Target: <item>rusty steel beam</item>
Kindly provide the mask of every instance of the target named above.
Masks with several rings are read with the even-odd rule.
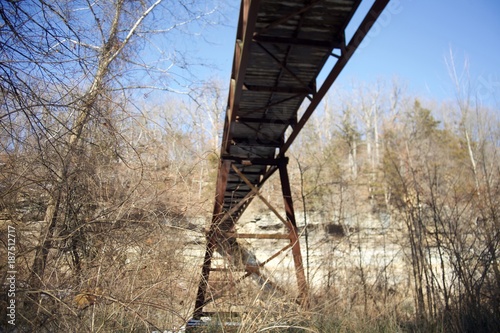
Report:
[[[301,95],[312,94],[315,92],[310,88],[305,87],[303,88],[282,87],[272,86],[274,87],[263,86],[259,86],[245,85],[242,90],[261,92],[277,93],[286,94]],[[292,75],[292,72],[287,69],[286,70]],[[285,70],[285,66],[280,66],[283,67]]]
[[[194,317],[198,319],[201,315],[205,301],[206,294],[210,272],[212,258],[216,247],[216,235],[219,224],[219,220],[224,202],[224,194],[227,184],[227,179],[231,162],[222,160],[219,163],[219,167],[216,188],[216,195],[212,219],[211,228],[207,236],[207,242],[202,269],[201,278],[199,284],[195,304]]]
[[[246,201],[247,205],[241,205],[238,209],[232,210],[231,209],[231,213],[227,212],[222,216],[222,220],[225,220],[235,214],[241,216],[248,206],[252,201],[255,197],[254,193],[252,192],[251,192],[241,199]],[[261,188],[262,184],[264,184],[278,169],[276,165],[272,165],[267,171],[262,178],[257,186],[257,188]],[[248,198],[246,197],[249,196]]]
[[[236,39],[235,55],[232,72],[230,91],[228,101],[228,107],[226,115],[224,132],[225,136],[222,141],[221,154],[227,153],[233,134],[232,125],[235,119],[239,105],[243,89],[244,79],[250,54],[249,50],[252,43],[259,6],[261,0],[244,0],[240,9],[240,16]]]
[[[244,165],[246,164],[249,165],[257,165],[276,166],[282,163],[284,159],[280,158],[276,159],[256,158],[246,158],[234,156],[226,155],[222,156],[221,155],[221,159]]]
[[[260,35],[255,35],[253,40],[260,43],[281,44],[290,45],[305,46],[325,48],[329,49],[336,48],[341,49],[344,45],[343,41],[340,37],[337,41],[318,41],[309,39],[305,39],[289,37],[264,36]]]
[[[277,64],[284,70],[289,74],[298,82],[303,86],[303,90],[305,89],[307,92],[307,94],[313,94],[317,91],[314,89],[310,87],[297,76],[284,62],[279,60],[274,54],[264,47],[261,43],[257,43],[258,46]],[[299,94],[301,93],[300,90],[296,93]]]
[[[247,179],[235,165],[232,165],[233,170],[237,173],[244,182],[250,187],[251,191],[255,193],[257,196],[275,215],[279,219],[288,227],[290,227],[289,225],[289,221],[282,217],[280,213],[262,196],[257,188]]]
[[[296,121],[295,119],[289,120],[283,120],[274,118],[264,118],[266,119],[258,118],[250,118],[238,117],[235,121],[239,123],[264,124],[279,124],[287,126],[292,125],[297,122]]]
[[[315,0],[306,5],[295,12],[289,14],[271,23],[265,27],[255,33],[256,36],[261,34],[267,31],[272,28],[277,26],[289,20],[294,17],[294,16],[299,15],[307,11],[318,3],[324,0]]]
[[[216,185],[216,194],[213,215],[214,218],[221,214],[224,201],[224,193],[227,186],[227,180],[231,162],[226,160],[221,160],[219,163],[218,175]]]
[[[279,168],[280,177],[285,208],[286,217],[289,225],[289,231],[290,243],[292,247],[292,254],[294,262],[297,282],[299,290],[299,303],[307,307],[309,303],[308,287],[302,260],[297,224],[296,223],[292,197],[289,179],[286,164],[282,164]]]
[[[311,101],[301,118],[280,149],[280,156],[284,157],[286,152],[294,141],[308,120],[328,91],[337,78],[367,34],[390,0],[376,0],[344,50],[320,88]]]
[[[212,234],[212,237],[208,237],[207,242],[202,271],[200,282],[198,288],[197,293],[193,315],[193,317],[198,319],[202,316],[203,308],[206,303],[206,295],[211,266],[211,262],[212,258],[216,245],[215,239]]]
[[[278,169],[279,168],[275,165],[270,166],[267,171],[262,178],[257,186],[257,188],[261,188],[261,187]],[[230,215],[229,214],[225,214],[225,216],[229,217],[232,215],[236,215],[241,216],[246,209],[250,204],[255,197],[255,195],[253,195],[253,192],[250,192],[251,196],[252,197],[247,200],[246,199],[247,205],[243,205],[237,210]]]
[[[252,200],[255,195],[253,192],[249,192],[246,196],[242,198],[239,202],[228,211],[220,218],[219,223],[223,223],[224,222],[239,210],[241,209],[243,205],[252,201]]]
[[[296,94],[298,95],[291,96],[275,102],[272,102],[266,105],[265,107],[251,110],[252,113],[265,111],[269,108],[280,105],[280,104],[285,103],[293,99],[297,98],[301,98],[304,96],[301,94]]]
[[[226,233],[223,235],[229,238],[230,237],[235,238],[256,239],[288,239],[290,238],[289,234],[281,234],[277,233],[271,234],[267,234],[259,233],[261,234],[251,233]]]
[[[278,251],[276,252],[267,259],[259,264],[260,267],[264,266],[266,264],[286,251],[292,247],[292,244],[290,243]],[[288,237],[289,239],[289,235],[287,235]]]

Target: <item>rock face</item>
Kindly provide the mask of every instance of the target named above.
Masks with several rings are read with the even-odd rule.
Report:
[[[283,224],[279,219],[274,216],[268,214],[266,215],[261,215],[252,220],[249,221],[249,223],[255,223],[255,224],[257,228],[265,231],[268,230],[279,230],[283,228]]]
[[[405,264],[404,252],[400,242],[402,230],[391,221],[390,216],[382,214],[377,215],[369,214],[362,216],[347,216],[341,225],[338,220],[313,212],[307,214],[307,229],[305,229],[303,212],[295,212],[299,229],[302,254],[305,269],[309,276],[311,287],[318,287],[326,286],[343,281],[347,283],[356,279],[361,278],[372,284],[380,283],[382,271],[385,284],[395,285],[406,279],[403,268]],[[238,222],[236,230],[240,233],[286,233],[285,226],[273,213],[255,213],[242,216]],[[249,239],[244,241],[248,250],[252,252],[259,262],[266,261],[289,243],[289,240],[263,239]],[[294,274],[294,265],[290,250],[286,250],[283,254],[269,261],[265,266],[272,274],[275,279],[284,283],[293,284]]]
[[[408,287],[410,278],[407,263],[407,253],[404,242],[404,228],[399,227],[388,215],[369,214],[345,217],[342,224],[336,219],[312,212],[307,214],[307,229],[304,225],[304,213],[296,212],[303,262],[311,289],[316,290],[323,290],[331,288],[346,290],[350,288],[358,289],[363,285],[368,285],[371,290],[402,290]],[[248,261],[242,263],[255,266],[266,261],[262,273],[283,288],[296,288],[294,265],[288,239],[241,239],[237,240],[243,250],[240,259]],[[236,226],[236,232],[261,234],[278,233],[286,233],[286,229],[282,222],[272,213],[253,212],[242,216]],[[191,238],[186,246],[186,254],[201,261],[204,253],[204,240],[201,236],[195,240]],[[215,265],[224,265],[223,260],[220,256],[213,261]]]

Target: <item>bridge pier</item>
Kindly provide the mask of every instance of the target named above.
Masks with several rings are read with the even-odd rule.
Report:
[[[308,286],[303,263],[300,244],[300,237],[296,221],[287,167],[288,158],[280,158],[276,165],[280,178],[285,217],[280,214],[277,209],[262,196],[259,189],[252,184],[238,168],[235,163],[230,166],[240,178],[245,183],[249,186],[251,190],[252,198],[257,197],[281,220],[288,230],[287,234],[267,234],[263,233],[255,234],[238,234],[234,232],[226,232],[220,229],[220,225],[227,218],[228,214],[222,215],[214,215],[211,225],[211,229],[207,233],[207,238],[205,254],[202,269],[202,273],[198,288],[193,318],[198,319],[204,315],[203,307],[215,299],[207,298],[207,291],[209,288],[210,272],[217,269],[211,267],[212,263],[212,257],[217,250],[217,246],[225,242],[233,242],[240,238],[272,239],[270,240],[289,239],[289,244],[283,248],[278,250],[276,254],[265,260],[254,265],[245,264],[245,274],[238,280],[242,280],[254,274],[261,276],[260,268],[279,255],[291,249],[294,265],[298,289],[297,301],[302,307],[307,308],[309,304]],[[227,281],[228,286],[232,285],[232,281]],[[281,290],[285,290],[287,288],[277,287]]]

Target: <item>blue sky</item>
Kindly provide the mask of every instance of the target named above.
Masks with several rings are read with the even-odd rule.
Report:
[[[468,58],[471,82],[476,85],[482,100],[489,104],[500,106],[500,1],[492,0],[392,0],[372,30],[344,70],[332,89],[337,85],[347,85],[354,80],[371,82],[379,78],[390,80],[396,76],[408,86],[410,92],[420,96],[440,101],[453,98],[453,86],[447,70],[446,59],[452,49],[457,67],[461,70],[466,58]],[[234,47],[234,39],[238,13],[237,6],[228,11],[227,27],[217,27],[208,38],[213,43],[202,50],[200,56],[206,52],[207,60],[216,64],[218,68],[211,71],[210,75],[229,81]],[[360,13],[365,12],[374,1],[365,0],[359,9]]]

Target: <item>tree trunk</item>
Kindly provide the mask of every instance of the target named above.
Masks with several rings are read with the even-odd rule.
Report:
[[[45,269],[49,251],[52,246],[52,242],[56,228],[58,214],[60,205],[61,193],[59,189],[57,189],[50,198],[46,210],[44,220],[44,224],[46,227],[43,238],[36,250],[35,257],[32,267],[29,282],[32,287],[37,289],[42,287],[42,279]]]

